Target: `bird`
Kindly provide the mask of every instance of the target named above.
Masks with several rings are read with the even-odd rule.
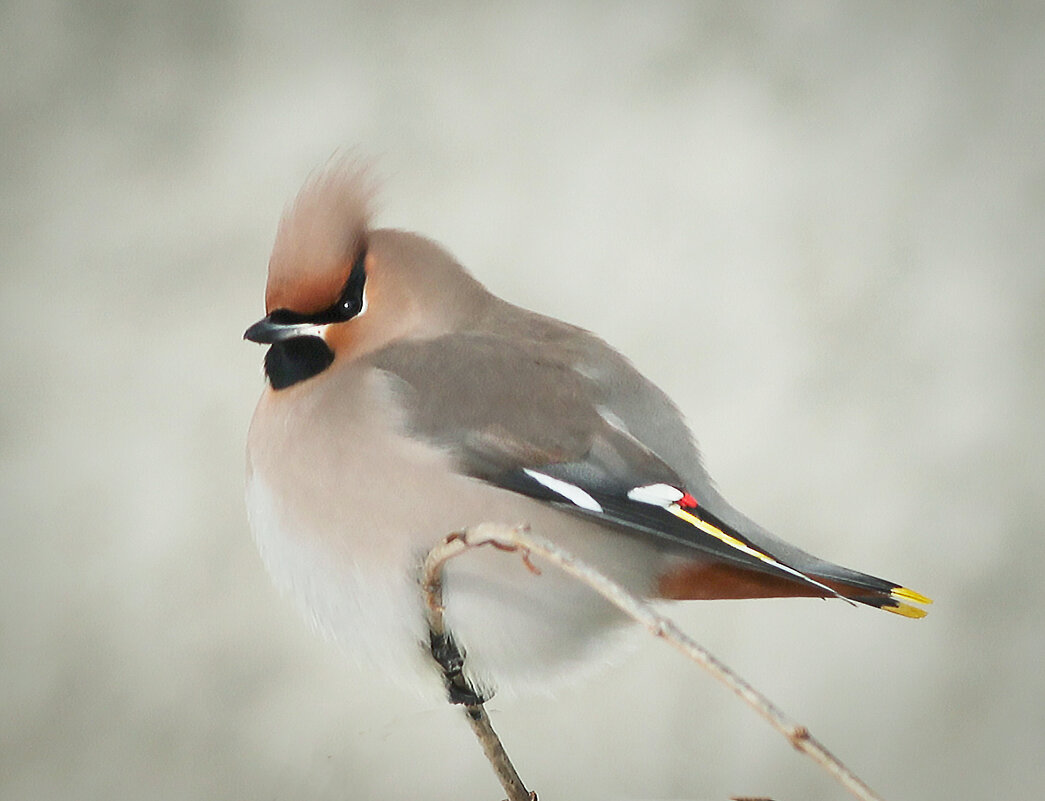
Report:
[[[912,618],[923,617],[930,599],[901,585],[822,560],[771,534],[733,507],[716,488],[681,412],[667,395],[603,340],[582,328],[521,308],[492,294],[442,246],[416,233],[371,226],[373,188],[368,169],[352,159],[335,158],[311,174],[280,220],[268,268],[264,317],[247,329],[243,338],[269,347],[264,358],[265,383],[248,434],[246,496],[249,524],[265,566],[279,589],[296,600],[310,623],[363,664],[422,693],[441,687],[418,577],[427,552],[448,535],[484,524],[528,527],[643,599],[677,601],[801,596],[844,599]],[[445,566],[445,622],[463,656],[467,680],[480,696],[545,690],[567,677],[585,676],[604,663],[627,627],[620,612],[588,587],[553,569],[538,570],[493,549],[474,549]]]

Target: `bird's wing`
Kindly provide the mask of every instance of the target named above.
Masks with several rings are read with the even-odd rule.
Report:
[[[591,376],[600,367],[571,347],[549,347],[547,342],[481,333],[455,333],[431,340],[397,343],[370,356],[373,366],[393,377],[410,434],[436,444],[452,455],[460,472],[508,490],[533,497],[572,513],[597,519],[677,553],[699,555],[742,568],[781,576],[811,586],[818,594],[839,595],[834,589],[779,559],[699,503],[673,468],[623,426],[612,410],[614,386],[611,376]]]
[[[736,509],[721,495],[704,466],[698,448],[681,414],[665,393],[636,370],[627,359],[588,332],[573,329],[564,335],[584,373],[598,377],[605,394],[601,411],[653,451],[677,472],[689,497],[698,503],[696,509],[687,510],[701,518],[703,522],[747,544],[756,551],[801,574],[818,586],[828,585],[834,594],[908,617],[923,617],[925,611],[907,602],[929,604],[931,600],[896,583],[854,570],[817,557],[777,537]],[[680,598],[702,597],[708,577],[697,570],[692,576],[678,575]],[[795,592],[795,585],[753,585],[748,581],[748,593],[784,594]]]

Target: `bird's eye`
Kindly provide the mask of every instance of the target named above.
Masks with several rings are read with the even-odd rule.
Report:
[[[364,249],[356,259],[339,299],[330,310],[336,318],[342,321],[351,319],[362,313],[366,307],[364,291],[366,280],[365,264],[366,250]]]
[[[349,319],[357,315],[360,309],[360,304],[358,300],[354,298],[349,298],[342,300],[338,307],[338,310],[341,316],[345,319]]]

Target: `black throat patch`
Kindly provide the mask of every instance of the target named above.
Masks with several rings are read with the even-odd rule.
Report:
[[[266,374],[273,389],[280,390],[312,377],[324,371],[334,361],[334,355],[323,339],[317,336],[299,336],[272,344],[265,357],[264,366]]]

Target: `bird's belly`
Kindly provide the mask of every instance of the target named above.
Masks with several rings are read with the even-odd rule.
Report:
[[[472,482],[480,498],[465,498],[453,505],[454,513],[426,512],[423,505],[368,519],[351,513],[351,502],[342,505],[340,537],[318,531],[307,514],[300,515],[272,484],[255,471],[248,481],[247,498],[251,527],[263,560],[278,588],[296,601],[314,627],[331,638],[360,663],[425,692],[441,692],[437,670],[427,650],[428,632],[419,577],[424,554],[446,534],[484,522],[525,523],[582,556],[592,537],[615,537],[561,512],[540,507],[536,502]],[[444,601],[448,626],[465,652],[469,675],[484,689],[518,692],[555,688],[561,678],[579,676],[608,661],[624,638],[623,617],[588,588],[545,564],[535,573],[517,555],[481,547],[451,561],[446,568]],[[643,563],[648,556],[625,547],[618,555],[641,577],[651,572]],[[491,493],[500,504],[501,520],[489,520],[482,494]],[[369,508],[381,499],[357,498]],[[622,577],[634,587],[644,579]],[[347,491],[340,497],[350,502],[352,493]],[[612,540],[610,552],[621,550]],[[595,551],[608,544],[595,542]]]
[[[361,665],[369,666],[402,682],[434,689],[438,687],[434,664],[423,649],[426,633],[421,595],[417,583],[410,574],[410,557],[407,552],[367,547],[365,540],[355,547],[347,540],[339,547],[331,538],[310,529],[309,523],[296,520],[289,503],[264,478],[255,473],[248,479],[246,493],[250,525],[261,557],[278,590],[295,601],[312,627],[338,644]],[[346,529],[357,528],[359,521],[345,520]]]

